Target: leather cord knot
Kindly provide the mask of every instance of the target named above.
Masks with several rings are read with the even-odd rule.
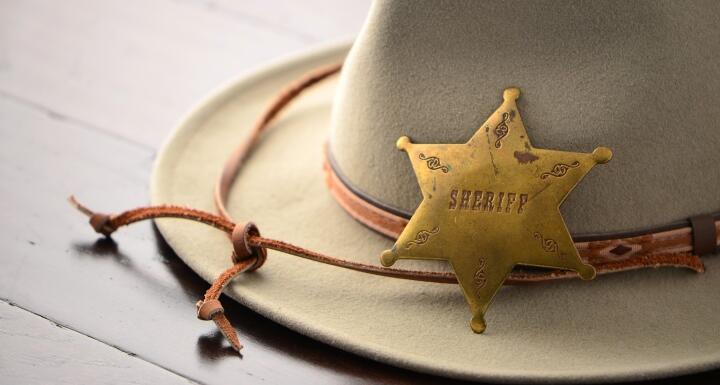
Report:
[[[104,235],[108,238],[116,229],[112,225],[111,219],[113,218],[109,215],[100,213],[93,213],[88,220],[90,224],[96,232]]]
[[[211,299],[209,300],[202,300],[198,301],[196,305],[197,309],[197,315],[198,319],[205,320],[212,320],[215,316],[219,314],[224,313],[224,309],[219,300],[215,299]]]
[[[231,235],[231,239],[234,251],[232,255],[232,260],[234,264],[253,258],[255,260],[252,266],[247,269],[247,271],[254,271],[261,267],[265,262],[267,258],[267,251],[265,247],[253,245],[251,244],[250,239],[252,236],[259,237],[260,233],[256,225],[252,222],[236,223]]]

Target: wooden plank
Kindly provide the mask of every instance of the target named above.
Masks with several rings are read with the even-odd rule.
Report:
[[[147,361],[203,383],[308,383],[317,384],[382,382],[404,384],[433,382],[437,379],[364,359],[309,339],[272,322],[228,299],[224,300],[226,311],[246,345],[242,360],[227,346],[212,323],[196,320],[195,303],[209,286],[176,257],[148,222],[124,228],[115,235],[117,243],[101,239],[88,227],[86,219],[67,204],[66,197],[73,192],[91,207],[107,212],[142,205],[147,198],[147,183],[152,161],[152,150],[108,135],[37,107],[0,96],[0,195],[0,207],[4,220],[0,222],[0,296],[25,308]]]
[[[48,107],[60,115],[71,117],[156,148],[182,115],[211,90],[228,79],[288,52],[302,48],[308,44],[303,38],[244,23],[197,3],[176,2],[169,0],[151,0],[142,2],[75,0],[63,1],[12,0],[0,2],[0,90],[15,97]]]
[[[98,384],[146,384],[150,385],[173,384],[189,384],[193,382],[169,371],[133,357],[126,353],[5,302],[0,300],[0,347],[0,379],[7,384]]]

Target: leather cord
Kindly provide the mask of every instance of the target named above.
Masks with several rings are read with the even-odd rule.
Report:
[[[301,77],[281,91],[269,105],[253,126],[247,139],[240,143],[226,160],[216,186],[214,196],[215,204],[221,216],[227,219],[231,218],[225,207],[229,192],[238,173],[252,149],[258,142],[261,135],[282,110],[294,99],[307,89],[327,78],[340,72],[343,63],[337,63],[317,68]]]
[[[197,316],[204,320],[213,320],[234,348],[239,352],[242,346],[234,329],[225,316],[218,298],[229,282],[239,274],[261,268],[267,257],[267,249],[271,249],[314,261],[365,273],[395,278],[438,283],[458,283],[453,272],[432,272],[382,267],[375,265],[364,264],[327,255],[279,240],[262,237],[253,222],[237,223],[233,221],[225,206],[230,190],[239,171],[254,147],[259,143],[261,135],[284,108],[303,91],[340,71],[341,63],[330,66],[319,68],[305,75],[285,88],[270,104],[254,125],[248,137],[233,151],[224,165],[223,170],[216,186],[214,199],[219,215],[180,206],[168,205],[141,207],[113,215],[97,213],[80,204],[74,197],[70,197],[70,204],[89,217],[90,224],[95,231],[108,237],[120,227],[147,219],[166,218],[177,218],[190,220],[211,226],[226,233],[232,242],[233,252],[230,258],[232,266],[219,275],[205,294],[204,298],[197,303]],[[672,266],[688,268],[698,272],[705,271],[702,262],[696,255],[688,253],[667,253],[654,256],[652,260],[644,256],[635,257],[630,268],[625,261],[618,262],[612,261],[602,264],[594,264],[600,274],[650,266]],[[508,285],[578,277],[576,272],[554,270],[538,272],[516,271],[505,281]]]

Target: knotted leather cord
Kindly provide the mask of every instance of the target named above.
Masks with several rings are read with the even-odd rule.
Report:
[[[71,204],[90,218],[90,223],[96,232],[109,236],[120,227],[147,219],[168,218],[181,218],[203,223],[225,232],[232,239],[234,250],[231,256],[233,265],[218,276],[206,292],[204,298],[197,303],[197,314],[200,319],[213,321],[238,353],[242,348],[235,330],[225,316],[218,298],[229,282],[239,274],[257,269],[264,263],[267,248],[314,261],[374,275],[437,283],[458,283],[453,272],[432,272],[382,267],[355,262],[323,254],[282,241],[263,237],[256,231],[247,231],[248,223],[235,223],[224,206],[231,187],[238,173],[251,151],[258,143],[261,135],[284,107],[305,90],[340,71],[342,63],[315,69],[287,87],[275,98],[254,125],[249,135],[231,154],[224,166],[214,194],[214,201],[220,215],[181,206],[165,205],[142,207],[111,215],[94,212],[81,204],[73,196],[69,198]],[[696,256],[684,252],[653,257],[653,261],[646,261],[643,256],[637,257],[637,268],[655,266],[659,260],[664,265],[687,267],[699,272],[704,271],[704,266]],[[577,277],[576,272],[556,270],[541,275],[524,272],[513,272],[504,283],[515,284]],[[626,262],[610,263],[603,264],[603,273],[628,269]]]

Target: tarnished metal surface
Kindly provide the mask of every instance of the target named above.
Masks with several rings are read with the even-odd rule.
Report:
[[[531,144],[516,105],[520,92],[518,88],[508,88],[503,93],[504,101],[466,144],[413,144],[408,137],[400,137],[396,146],[408,154],[416,174],[423,196],[423,200],[391,250],[384,251],[381,257],[382,264],[389,267],[399,258],[448,260],[454,269],[473,315],[470,327],[479,334],[485,330],[484,315],[495,294],[516,264],[575,270],[584,279],[591,279],[596,275],[593,266],[582,262],[559,211],[559,206],[574,187],[596,164],[609,162],[613,154],[609,149],[600,146],[591,153],[581,153],[536,149]]]

